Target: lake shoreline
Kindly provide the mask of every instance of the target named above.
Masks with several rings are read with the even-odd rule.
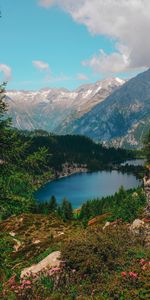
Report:
[[[90,170],[92,169],[88,169],[86,165],[82,165],[80,166],[77,164],[70,164],[66,163],[61,167],[63,168],[62,171],[57,171],[53,170],[53,172],[51,175],[47,176],[42,180],[42,179],[35,182],[35,191],[37,191],[41,188],[48,183],[50,183],[60,179],[66,178],[76,174],[100,172],[105,171],[109,172],[116,171],[117,171],[123,174],[134,175],[137,179],[142,180],[142,178],[145,176],[142,174],[145,174],[145,169],[142,165],[140,166],[128,165],[128,164],[123,166],[121,163],[114,164],[110,164],[106,166],[102,166],[101,168]]]
[[[76,174],[85,173],[86,173],[90,172],[87,167],[74,167],[76,168],[72,168],[64,171],[65,170],[59,171],[54,171],[53,169],[53,173],[51,175],[47,176],[46,177],[42,179],[43,178],[34,181],[35,191],[35,192],[41,188],[43,186],[48,183],[50,183],[60,179],[66,178]]]
[[[75,174],[82,173],[90,172],[89,171],[86,165],[80,167],[78,166],[69,166],[71,167],[65,165],[64,167],[63,165],[63,170],[59,172],[57,171],[55,172],[54,179],[55,177],[54,181],[55,180],[71,176]]]
[[[68,173],[59,173],[59,176],[55,176],[54,180],[50,180],[40,188],[35,194],[35,199],[39,202],[48,201],[53,194],[59,203],[61,203],[62,199],[66,197],[72,204],[74,209],[81,207],[83,203],[88,200],[93,199],[100,198],[115,194],[119,189],[122,185],[126,190],[129,189],[136,188],[142,185],[142,181],[136,179],[135,175],[131,174],[123,173],[117,170],[102,170],[90,172],[86,169],[79,168],[75,169]],[[61,178],[63,180],[57,180]]]

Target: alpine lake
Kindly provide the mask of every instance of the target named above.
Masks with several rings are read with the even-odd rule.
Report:
[[[143,183],[132,174],[124,173],[116,170],[110,171],[101,171],[93,172],[79,173],[58,179],[47,183],[35,192],[35,197],[38,202],[49,201],[51,196],[55,196],[59,204],[63,198],[67,198],[71,202],[74,209],[79,207],[85,202],[92,199],[96,198],[100,198],[111,195],[118,191],[122,185],[126,190],[128,189],[135,188],[141,185]],[[145,160],[141,159],[137,160],[126,161],[124,164],[128,163],[130,165],[143,165]]]

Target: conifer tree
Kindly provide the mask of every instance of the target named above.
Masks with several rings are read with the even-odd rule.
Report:
[[[48,205],[50,213],[51,212],[53,212],[57,210],[57,202],[55,196],[52,196],[50,200]]]
[[[61,217],[64,221],[69,220],[71,220],[73,216],[73,211],[71,203],[65,198],[64,198],[61,204],[58,208],[58,212]]]

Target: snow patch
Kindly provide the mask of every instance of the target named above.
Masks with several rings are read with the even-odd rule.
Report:
[[[86,92],[85,93],[83,96],[83,98],[85,98],[89,96],[93,91],[91,90],[89,90]]]
[[[118,83],[123,84],[125,81],[120,78],[117,77],[115,78]]]
[[[102,88],[100,85],[95,91],[95,94],[99,92]]]

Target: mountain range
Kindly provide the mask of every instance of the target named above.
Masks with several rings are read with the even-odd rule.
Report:
[[[140,148],[144,134],[150,128],[150,68],[148,70],[127,81],[117,78],[113,78],[101,81],[91,84],[84,85],[73,91],[65,89],[45,89],[38,91],[7,91],[7,100],[9,108],[8,114],[12,117],[14,127],[30,130],[37,129],[41,129],[60,134],[79,134],[88,136],[94,140],[102,142],[107,145],[112,145],[118,147],[131,147]]]
[[[7,101],[9,108],[9,114],[12,118],[13,122],[13,126],[22,129],[26,129],[30,130],[37,129],[41,129],[49,131],[54,132],[58,131],[58,128],[62,128],[62,123],[64,127],[73,120],[78,119],[86,113],[90,111],[94,106],[103,101],[116,89],[125,82],[119,78],[115,78],[96,82],[95,84],[90,84],[84,85],[73,91],[70,91],[64,88],[60,89],[52,89],[48,88],[37,91],[15,91],[15,90],[7,92]]]

